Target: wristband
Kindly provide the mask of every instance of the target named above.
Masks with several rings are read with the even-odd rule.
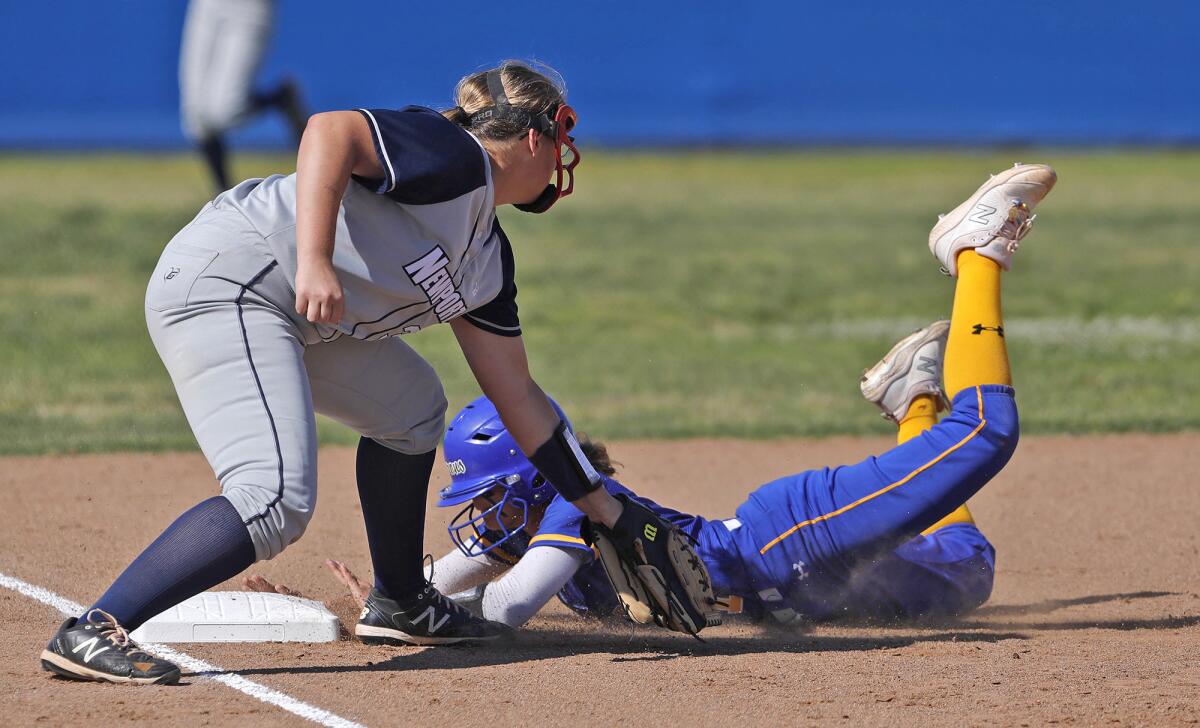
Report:
[[[566,423],[560,420],[550,439],[541,445],[529,459],[544,478],[568,501],[574,501],[600,488],[602,479],[583,453],[574,435],[567,427]]]

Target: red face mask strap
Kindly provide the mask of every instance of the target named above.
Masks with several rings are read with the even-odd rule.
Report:
[[[580,162],[580,155],[569,134],[573,129],[578,117],[571,106],[564,104],[556,111],[554,123],[556,133],[557,175],[557,185],[559,197],[570,195],[573,191],[573,170]],[[562,150],[564,146],[571,150],[572,156],[571,162],[564,168],[562,160]],[[564,188],[564,171],[567,182]]]
[[[530,127],[539,133],[550,137],[555,146],[556,177],[555,184],[549,185],[537,199],[528,203],[516,204],[516,208],[523,211],[537,213],[546,212],[559,198],[573,193],[573,170],[580,162],[580,155],[569,133],[577,122],[577,115],[571,107],[563,104],[556,111],[551,121],[546,113],[535,116]],[[572,158],[569,164],[563,165],[563,150],[564,146],[571,151]]]

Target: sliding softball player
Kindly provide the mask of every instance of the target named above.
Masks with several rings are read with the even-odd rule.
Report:
[[[890,619],[958,615],[974,609],[991,595],[995,553],[963,504],[1003,468],[1017,445],[1018,425],[1000,306],[1000,276],[1033,221],[1032,210],[1056,183],[1053,169],[1042,165],[1019,165],[996,176],[936,225],[929,240],[933,253],[957,280],[951,321],[939,321],[905,338],[862,377],[862,393],[900,427],[897,447],[855,465],[813,470],[781,478],[754,490],[731,518],[711,519],[676,511],[632,492],[615,480],[605,447],[584,441],[582,446],[610,492],[638,501],[692,537],[724,604],[788,625],[843,615]],[[452,478],[438,505],[465,506],[448,529],[458,548],[434,564],[432,582],[491,620],[519,627],[555,595],[577,612],[604,617],[618,605],[617,595],[584,540],[582,513],[554,493],[522,455],[488,400],[481,397],[456,415],[445,437],[445,456]],[[330,565],[353,593],[363,588],[343,564]],[[948,405],[949,414],[936,423],[938,411]]]

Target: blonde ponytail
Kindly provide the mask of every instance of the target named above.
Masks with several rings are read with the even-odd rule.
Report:
[[[566,99],[565,84],[561,75],[548,66],[507,59],[496,68],[477,72],[460,79],[455,91],[456,107],[442,112],[445,117],[484,139],[503,140],[522,134],[530,127],[512,115],[493,114],[472,123],[472,115],[495,105],[488,88],[487,75],[492,70],[500,70],[501,79],[509,104],[533,115],[544,114],[551,116]]]

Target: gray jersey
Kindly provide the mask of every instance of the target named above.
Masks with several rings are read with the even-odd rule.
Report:
[[[333,263],[345,293],[345,313],[338,325],[317,327],[325,341],[345,335],[365,340],[408,333],[464,315],[475,325],[498,335],[519,336],[511,246],[496,218],[490,164],[486,151],[472,135],[430,109],[411,106],[401,111],[360,110],[372,130],[377,154],[386,177],[376,180],[356,178],[349,183],[338,212]],[[264,239],[294,286],[297,265],[295,174],[246,181],[219,197],[221,206],[238,208]]]

